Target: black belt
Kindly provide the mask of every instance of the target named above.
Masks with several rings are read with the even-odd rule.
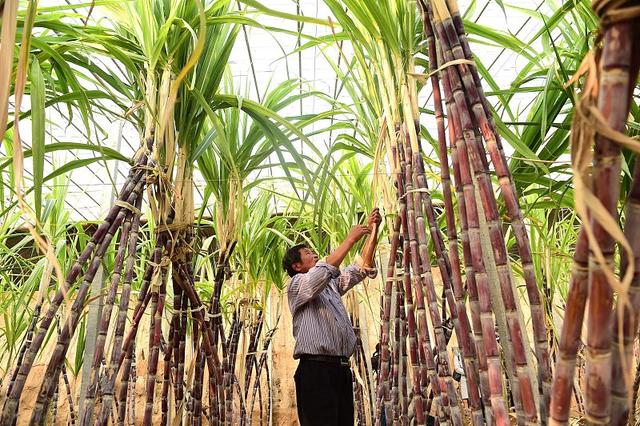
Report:
[[[340,356],[318,355],[302,354],[299,359],[302,361],[314,361],[335,364],[342,366],[349,366],[349,358],[347,357]]]

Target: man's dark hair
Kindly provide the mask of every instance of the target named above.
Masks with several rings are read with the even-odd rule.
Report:
[[[290,277],[295,276],[298,272],[293,269],[292,265],[295,263],[301,262],[301,258],[300,251],[302,248],[306,248],[306,244],[299,244],[290,248],[286,251],[282,261],[282,266],[287,272]]]

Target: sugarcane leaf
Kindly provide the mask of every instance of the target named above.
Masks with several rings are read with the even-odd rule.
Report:
[[[331,23],[327,20],[309,17],[296,14],[292,14],[279,11],[268,7],[264,4],[255,0],[240,0],[241,3],[245,4],[254,8],[259,11],[264,13],[270,16],[291,20],[298,22],[307,23],[311,23],[319,25],[327,26]]]
[[[34,204],[37,220],[40,221],[42,208],[42,189],[44,170],[45,146],[45,87],[43,77],[38,60],[33,60],[30,72],[31,90],[30,94],[32,115],[31,119],[32,129],[32,151],[33,157],[32,161],[34,194]]]
[[[125,162],[132,165],[131,159],[125,156],[113,148],[89,144],[73,142],[60,142],[56,143],[46,144],[43,149],[45,154],[57,151],[84,150],[100,153],[107,159],[113,159]],[[12,159],[9,159],[0,165],[0,171],[11,164]],[[24,152],[24,157],[27,158],[33,156],[33,151],[30,149]]]

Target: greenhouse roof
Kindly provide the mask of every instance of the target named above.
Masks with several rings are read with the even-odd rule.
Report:
[[[322,50],[319,46],[295,52],[300,42],[296,36],[270,32],[266,28],[274,27],[317,36],[330,34],[331,29],[310,24],[297,28],[296,22],[256,13],[256,18],[265,28],[245,27],[237,39],[229,61],[235,91],[253,100],[261,100],[266,88],[276,86],[287,79],[300,78],[312,89],[340,98],[336,75],[325,57],[337,58],[339,53],[335,48]],[[121,162],[95,161],[68,174],[68,179],[57,179],[46,183],[44,192],[66,189],[65,202],[72,220],[96,220],[103,216],[112,202],[119,186],[127,176],[128,165]],[[124,121],[115,121],[95,110],[95,122],[87,128],[76,118],[69,119],[68,111],[47,108],[49,124],[47,137],[54,141],[84,143],[90,138],[92,144],[116,149],[129,158],[139,147],[139,137],[131,124]],[[548,13],[548,1],[518,1],[518,7],[505,5],[503,10],[500,2],[488,0],[461,0],[460,5],[468,20],[489,28],[510,34],[525,43],[542,28],[542,20],[535,18],[524,9]],[[522,66],[523,57],[503,46],[471,37],[473,53],[481,59],[501,88],[508,88]],[[326,18],[331,16],[327,6],[320,0],[300,0],[296,2],[281,0],[272,0],[267,3],[271,9],[289,13]],[[94,154],[67,151],[46,154],[45,175],[61,165],[72,161],[91,158]],[[518,119],[525,118],[535,94],[519,92],[508,103]],[[320,111],[327,106],[314,97],[304,99],[289,108],[290,115],[312,114]],[[326,132],[313,137],[313,142],[320,150],[327,149],[331,143]],[[204,182],[196,171],[196,208],[202,203]],[[430,92],[427,85],[420,95],[420,101],[428,110],[432,110]],[[22,120],[21,131],[25,144],[29,147],[30,129],[29,120]],[[431,131],[436,132],[433,116],[423,114],[421,122]],[[501,111],[498,101],[484,81],[490,101]],[[29,159],[25,159],[25,177],[28,183],[32,175]],[[275,167],[265,172],[275,176],[283,175],[283,171]],[[101,62],[101,58],[94,58],[100,66],[115,67],[114,63]],[[92,19],[101,19],[98,11]],[[300,148],[303,152],[306,148],[301,142]],[[55,1],[42,3],[59,4]]]

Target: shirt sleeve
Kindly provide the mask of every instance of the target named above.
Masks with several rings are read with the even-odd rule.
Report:
[[[289,306],[292,314],[302,306],[313,299],[325,289],[331,280],[340,276],[340,270],[333,265],[323,262],[319,262],[306,273],[295,275],[289,284],[288,291]]]
[[[343,295],[352,288],[352,287],[361,282],[366,278],[375,278],[377,274],[377,268],[367,268],[359,266],[356,264],[352,264],[343,269],[338,282],[338,285],[341,295]]]

